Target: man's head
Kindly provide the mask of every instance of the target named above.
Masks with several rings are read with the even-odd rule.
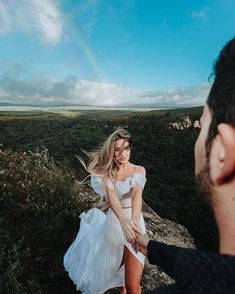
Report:
[[[215,204],[215,200],[214,193],[221,190],[221,188],[235,182],[234,177],[235,179],[235,37],[223,48],[214,66],[214,82],[210,92],[200,121],[201,125],[201,131],[195,146],[195,172],[201,188],[208,195],[211,205]]]

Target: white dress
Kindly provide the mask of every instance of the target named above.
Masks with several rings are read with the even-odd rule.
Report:
[[[107,214],[96,208],[92,208],[87,212],[80,213],[81,222],[79,231],[75,239],[67,251],[64,256],[64,266],[70,277],[76,286],[76,289],[81,291],[85,294],[101,294],[110,289],[116,287],[120,287],[124,285],[124,264],[120,267],[123,257],[125,245],[135,257],[144,265],[144,255],[140,252],[136,252],[126,240],[122,231],[119,220],[111,208],[108,209]],[[135,172],[132,177],[128,177],[123,181],[116,181],[116,190],[125,214],[130,219],[132,212],[131,203],[131,194],[132,188],[136,185],[144,186],[147,178],[141,173]],[[91,185],[95,192],[101,196],[105,196],[101,184],[101,178],[95,176],[91,176]],[[146,233],[145,225],[142,213],[140,214],[140,224],[143,232]],[[107,184],[109,187],[114,186],[110,179]]]

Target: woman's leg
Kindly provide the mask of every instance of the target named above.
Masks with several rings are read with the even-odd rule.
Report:
[[[141,262],[132,254],[126,246],[124,248],[124,253],[125,273],[125,281],[126,293],[129,294],[140,294],[141,292],[141,288],[140,283],[143,272],[143,266]]]

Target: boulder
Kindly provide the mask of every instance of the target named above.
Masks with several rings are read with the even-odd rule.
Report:
[[[174,222],[167,219],[162,218],[145,203],[143,203],[143,215],[145,220],[147,233],[151,239],[157,240],[165,243],[171,245],[175,245],[180,247],[189,248],[195,248],[193,238],[189,233],[186,228],[179,224]],[[175,282],[157,266],[148,264],[149,263],[146,257],[144,271],[141,282],[142,288],[142,293],[146,293],[147,291],[161,286],[168,285]],[[99,198],[88,186],[84,186],[79,192],[79,202],[85,203],[90,207],[96,206],[97,201],[98,202]],[[118,293],[121,291],[117,288],[108,291],[104,294],[113,294]]]

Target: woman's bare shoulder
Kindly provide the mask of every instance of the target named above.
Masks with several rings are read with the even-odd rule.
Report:
[[[133,163],[134,169],[134,171],[142,174],[145,176],[146,176],[146,171],[144,167],[139,165],[134,165]]]

